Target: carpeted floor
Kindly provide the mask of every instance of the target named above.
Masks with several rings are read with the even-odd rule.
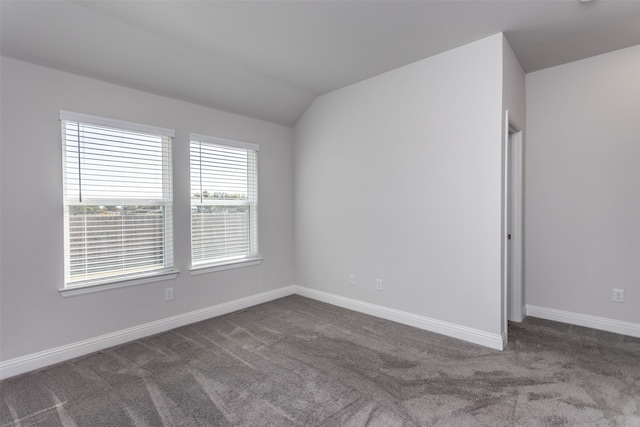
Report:
[[[532,426],[545,425],[604,426],[640,426],[640,339],[531,318],[520,324],[510,324],[508,350],[499,352],[297,296],[293,296],[146,338],[0,382],[0,426],[12,426],[296,426]]]

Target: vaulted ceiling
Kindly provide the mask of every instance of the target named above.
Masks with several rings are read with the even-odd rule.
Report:
[[[634,45],[640,44],[640,0],[595,0],[584,3],[577,0],[357,1],[29,1],[0,0],[0,52],[6,56],[288,126],[293,125],[316,96],[499,32],[504,32],[525,71],[530,72]]]

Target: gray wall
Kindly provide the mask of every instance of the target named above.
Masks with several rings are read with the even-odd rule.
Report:
[[[207,108],[45,68],[3,57],[1,65],[2,114],[1,119],[1,284],[0,337],[1,360],[5,360],[71,343],[293,284],[293,129]],[[62,299],[58,291],[63,284],[63,227],[60,125],[57,113],[61,109],[176,129],[174,144],[174,209],[175,263],[180,272],[178,279]],[[190,256],[189,157],[188,132],[241,140],[260,144],[259,163],[259,209],[260,249],[265,261],[257,266],[195,276],[189,274]],[[164,287],[174,287],[175,300],[164,302]]]
[[[502,86],[503,38],[498,34],[318,97],[296,126],[295,164],[295,220],[296,284],[369,303],[477,329],[493,335],[501,335],[501,284]],[[383,279],[383,292],[375,291],[376,278]],[[356,274],[356,286],[350,286],[347,279],[350,273]]]
[[[526,78],[527,100],[526,223],[526,301],[528,305],[640,324],[640,45],[529,74]],[[624,289],[626,300],[624,304],[612,302],[612,288]]]

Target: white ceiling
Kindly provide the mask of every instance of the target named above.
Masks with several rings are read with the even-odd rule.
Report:
[[[499,32],[504,32],[526,73],[630,46],[640,44],[640,0],[596,0],[584,4],[576,0],[354,1],[27,1],[0,0],[0,51],[3,55],[243,115],[290,126],[294,124],[316,96]]]

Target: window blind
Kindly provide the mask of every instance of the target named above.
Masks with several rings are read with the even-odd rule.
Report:
[[[171,269],[173,265],[171,139],[172,131],[73,113],[61,112],[63,152],[64,211],[65,233],[65,287],[81,286],[130,278]]]
[[[258,145],[192,134],[190,146],[191,172],[191,230],[192,266],[196,268],[241,261],[258,256],[258,196],[257,157]]]

